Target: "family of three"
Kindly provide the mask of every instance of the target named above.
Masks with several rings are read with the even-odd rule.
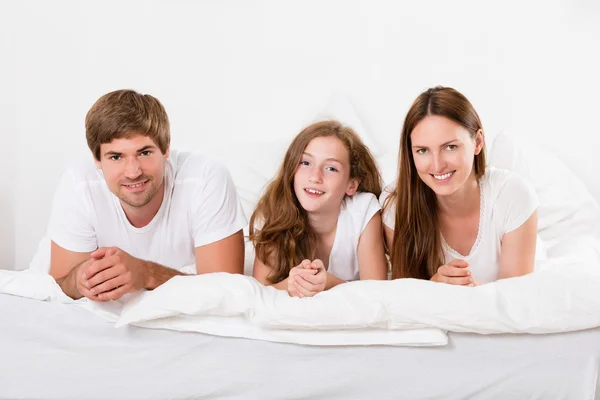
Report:
[[[486,167],[484,134],[480,119],[468,99],[452,88],[436,87],[419,94],[406,115],[400,137],[397,181],[385,188],[374,157],[354,131],[336,121],[322,121],[309,125],[293,139],[273,180],[269,183],[250,218],[250,238],[255,248],[254,277],[262,283],[288,292],[292,296],[309,297],[350,280],[388,279],[388,254],[393,278],[419,278],[456,285],[475,286],[499,279],[523,275],[533,271],[537,236],[537,199],[532,186],[513,172]],[[141,289],[153,289],[180,273],[181,268],[193,265],[198,274],[213,272],[243,273],[244,257],[243,227],[248,223],[237,198],[235,187],[226,168],[203,154],[171,151],[169,121],[163,105],[154,97],[125,89],[103,95],[90,109],[85,120],[86,139],[94,160],[69,169],[62,178],[54,199],[48,231],[51,240],[50,273],[70,298],[85,297],[94,301],[109,301]]]

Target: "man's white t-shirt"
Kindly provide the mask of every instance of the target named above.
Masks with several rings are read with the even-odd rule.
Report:
[[[480,201],[480,217],[478,233],[476,240],[468,255],[460,254],[449,246],[442,237],[442,248],[446,264],[454,259],[463,259],[469,263],[469,268],[474,279],[483,282],[490,282],[498,279],[500,264],[501,247],[503,235],[518,228],[529,219],[538,206],[538,200],[533,186],[518,175],[510,171],[489,167],[481,180]],[[393,230],[395,225],[396,204],[392,203],[383,211],[383,221],[386,226]],[[385,200],[395,188],[396,181],[385,188],[380,197],[380,202],[383,206]],[[536,259],[543,259],[545,254],[543,246],[538,236],[536,251]]]
[[[172,150],[165,166],[164,197],[158,212],[149,224],[141,228],[133,227],[126,217],[119,199],[109,190],[102,173],[91,160],[66,171],[62,178],[54,199],[48,233],[51,240],[64,249],[75,252],[90,252],[100,247],[116,246],[135,257],[175,269],[195,264],[195,248],[223,239],[242,229],[247,223],[228,170],[222,165],[204,155]]]

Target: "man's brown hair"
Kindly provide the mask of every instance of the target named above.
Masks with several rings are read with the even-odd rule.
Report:
[[[162,104],[153,96],[146,94],[142,94],[132,90],[117,90],[104,95],[98,99],[88,112],[85,119],[86,137],[87,143],[95,158],[100,161],[100,145],[109,143],[114,139],[126,138],[141,134],[150,138],[158,146],[162,153],[166,154],[170,141],[170,128],[168,116]]]

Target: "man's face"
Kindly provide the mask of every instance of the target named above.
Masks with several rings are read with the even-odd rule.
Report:
[[[100,161],[96,160],[96,165],[102,169],[106,182],[111,192],[119,198],[122,203],[134,208],[141,208],[147,205],[157,197],[162,201],[162,197],[156,194],[162,194],[163,187],[165,163],[169,155],[169,150],[163,155],[157,145],[147,136],[138,134],[128,138],[115,139],[109,143],[100,145]]]

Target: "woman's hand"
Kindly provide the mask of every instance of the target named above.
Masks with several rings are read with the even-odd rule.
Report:
[[[305,297],[311,297],[325,289],[327,281],[327,273],[321,260],[316,259],[313,261],[307,260],[303,260],[301,264],[293,268],[290,272],[288,280],[288,292],[290,296]]]
[[[429,280],[433,281],[455,285],[470,286],[475,286],[475,283],[468,268],[469,264],[465,261],[460,259],[455,259],[448,263],[439,267],[436,274]]]

